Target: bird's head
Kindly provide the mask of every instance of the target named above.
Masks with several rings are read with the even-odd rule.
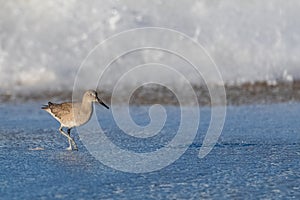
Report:
[[[109,108],[98,96],[97,92],[94,90],[89,90],[85,92],[84,97],[91,101],[92,102],[97,102],[104,106],[105,108],[109,109]]]

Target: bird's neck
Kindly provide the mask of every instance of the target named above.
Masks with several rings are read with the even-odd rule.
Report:
[[[90,115],[93,111],[93,107],[92,102],[87,100],[88,99],[83,98],[81,105],[80,112],[80,113],[85,114],[89,113]]]

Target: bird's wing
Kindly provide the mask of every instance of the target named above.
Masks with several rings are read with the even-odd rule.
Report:
[[[49,108],[51,111],[51,112],[55,117],[60,118],[65,115],[67,115],[71,113],[72,109],[72,103],[67,102],[65,103],[57,104],[49,102],[48,104]]]

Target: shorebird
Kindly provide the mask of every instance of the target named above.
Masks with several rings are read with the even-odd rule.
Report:
[[[48,105],[45,105],[41,108],[46,111],[54,117],[60,124],[59,130],[62,135],[68,138],[69,146],[66,150],[79,150],[74,140],[70,134],[72,128],[83,125],[89,121],[93,112],[93,102],[97,102],[104,106],[105,108],[110,109],[103,101],[99,99],[96,91],[92,90],[87,90],[84,94],[81,102],[74,103],[70,102],[66,102],[58,104],[54,103],[48,102]],[[67,133],[63,131],[63,127],[67,128]]]

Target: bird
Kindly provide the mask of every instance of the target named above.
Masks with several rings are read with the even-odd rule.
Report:
[[[109,108],[98,96],[97,92],[94,90],[87,90],[84,94],[81,102],[72,102],[56,103],[48,102],[48,105],[44,105],[40,108],[47,112],[51,115],[60,123],[59,132],[68,139],[69,145],[68,150],[79,150],[74,140],[71,136],[71,129],[85,124],[89,121],[93,112],[93,102],[97,102],[106,108],[109,109]],[[67,127],[67,133],[62,129]]]

